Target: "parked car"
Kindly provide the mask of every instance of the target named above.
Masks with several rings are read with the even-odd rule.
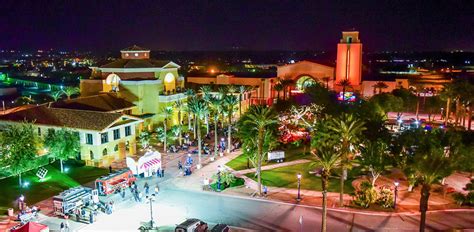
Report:
[[[229,226],[225,224],[218,224],[214,226],[211,230],[211,232],[229,232],[230,230]]]
[[[208,224],[198,219],[187,219],[187,220],[180,224],[176,226],[175,231],[176,232],[206,232],[208,228]]]

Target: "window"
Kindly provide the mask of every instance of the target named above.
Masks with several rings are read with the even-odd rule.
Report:
[[[101,133],[101,143],[103,144],[108,142],[108,133],[107,132],[105,133]]]
[[[131,134],[131,127],[130,126],[126,126],[125,129],[125,136],[130,136]]]
[[[129,53],[124,54],[126,55],[127,58],[129,55]]]
[[[115,145],[114,150],[116,153],[119,149],[118,143],[117,145]]]
[[[120,139],[120,130],[119,129],[115,129],[114,131],[113,129],[113,134],[114,140]]]
[[[106,156],[108,153],[106,148],[105,148],[102,153],[103,153],[103,156]]]
[[[92,145],[93,143],[93,135],[88,133],[86,135],[86,144]]]

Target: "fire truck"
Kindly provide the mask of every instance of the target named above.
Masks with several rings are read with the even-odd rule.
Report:
[[[93,190],[90,188],[80,186],[78,187],[72,188],[62,192],[58,195],[53,197],[53,208],[56,215],[64,216],[74,214],[79,208],[86,207],[94,203],[93,198]]]
[[[136,181],[136,177],[135,177],[130,169],[126,168],[117,171],[109,175],[98,178],[95,182],[96,189],[97,189],[100,195],[108,195],[125,188],[131,186],[132,183]]]

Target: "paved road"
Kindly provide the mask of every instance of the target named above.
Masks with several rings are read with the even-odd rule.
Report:
[[[303,215],[303,231],[318,231],[320,227],[321,210],[309,207],[233,197],[211,193],[194,192],[168,187],[163,187],[154,205],[154,217],[158,225],[173,225],[182,221],[186,218],[198,218],[211,223],[225,223],[235,226],[258,231],[300,231],[299,217]],[[418,231],[418,216],[380,216],[345,213],[330,211],[328,216],[329,220],[328,231]],[[102,216],[96,223],[80,228],[85,231],[102,231],[106,230],[123,231],[135,230],[141,223],[149,220],[149,206],[144,203],[134,204],[130,202],[122,204],[114,214]],[[468,213],[450,213],[431,213],[428,217],[428,228],[432,230],[443,230],[453,228],[474,228],[474,212]]]

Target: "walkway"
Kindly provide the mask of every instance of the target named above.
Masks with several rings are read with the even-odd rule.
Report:
[[[309,160],[302,159],[300,160],[296,160],[288,162],[284,162],[275,164],[262,166],[262,171],[269,170],[281,167],[291,166],[293,165],[307,163],[312,162]],[[239,177],[246,174],[256,172],[256,168],[250,168],[252,169],[248,169],[237,171],[233,171],[234,175],[239,176]]]

